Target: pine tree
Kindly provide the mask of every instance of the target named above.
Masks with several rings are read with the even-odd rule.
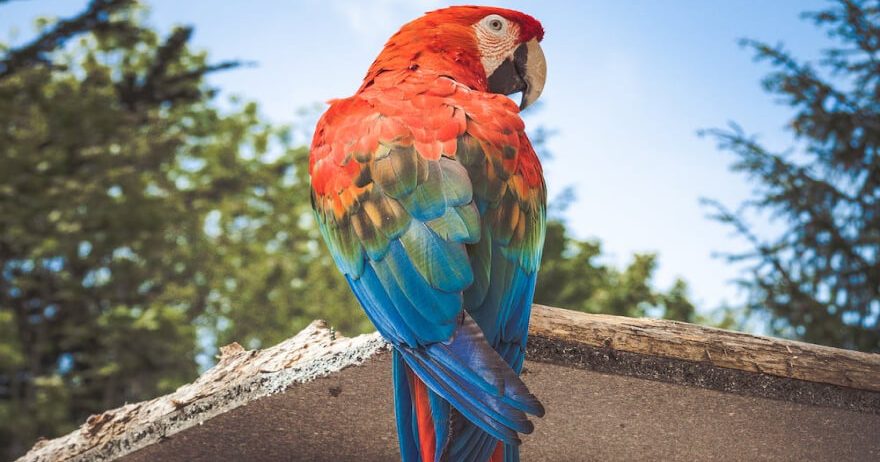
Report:
[[[752,243],[752,251],[728,256],[733,261],[750,263],[748,275],[741,282],[750,294],[748,305],[752,314],[770,315],[774,332],[816,343],[875,352],[880,350],[880,155],[880,1],[841,0],[826,10],[804,15],[828,33],[834,44],[816,63],[799,61],[783,48],[748,39],[742,43],[756,52],[756,60],[769,62],[773,69],[763,81],[763,87],[793,109],[789,127],[794,139],[793,148],[784,152],[772,152],[738,126],[706,132],[718,138],[721,147],[737,156],[732,168],[745,174],[756,183],[755,196],[735,212],[711,200],[715,218],[727,224]],[[765,240],[754,231],[753,219],[772,217],[784,230],[777,236]]]

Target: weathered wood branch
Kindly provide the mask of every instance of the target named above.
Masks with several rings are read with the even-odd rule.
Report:
[[[704,362],[720,367],[872,391],[880,391],[880,355],[839,349],[800,342],[747,334],[674,321],[592,314],[536,305],[530,322],[530,334],[584,345],[687,361]]]
[[[309,381],[361,362],[375,353],[387,348],[387,344],[376,334],[347,338],[335,334],[324,321],[315,321],[294,337],[267,349],[246,351],[237,342],[222,348],[218,363],[192,383],[181,387],[173,393],[143,402],[130,404],[92,416],[76,431],[56,439],[39,441],[20,461],[112,460],[233,409],[265,396],[280,392],[295,384]]]

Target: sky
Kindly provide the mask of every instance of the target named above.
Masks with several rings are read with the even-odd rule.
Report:
[[[692,297],[703,311],[745,299],[732,282],[742,270],[713,254],[749,248],[726,227],[708,219],[699,198],[710,197],[734,207],[748,197],[753,186],[744,177],[727,170],[733,155],[719,151],[712,139],[699,137],[696,131],[737,122],[771,148],[783,150],[791,140],[784,126],[791,112],[760,88],[760,80],[770,67],[752,61],[752,53],[736,44],[743,37],[783,44],[797,56],[812,59],[829,43],[824,33],[800,17],[800,12],[821,9],[826,3],[812,0],[648,1],[496,1],[492,4],[527,12],[543,22],[546,34],[542,44],[549,67],[541,108],[526,118],[529,126],[543,126],[557,133],[547,142],[553,157],[544,167],[551,199],[566,187],[572,186],[578,198],[563,215],[577,238],[601,240],[608,263],[624,266],[635,252],[658,252],[657,286],[666,289],[680,276],[690,284]],[[164,32],[176,24],[194,25],[193,46],[207,50],[213,60],[240,59],[255,62],[255,66],[214,75],[210,82],[221,89],[221,96],[236,95],[259,102],[263,114],[277,123],[302,121],[301,110],[354,92],[382,45],[402,24],[429,10],[460,2],[387,0],[283,1],[152,0],[149,21]],[[19,44],[33,34],[32,20],[38,16],[70,16],[85,8],[86,0],[15,0],[0,7],[0,42]],[[755,223],[762,233],[773,233],[771,224]]]

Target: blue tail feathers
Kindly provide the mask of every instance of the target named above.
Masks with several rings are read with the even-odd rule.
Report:
[[[499,440],[506,443],[513,453],[520,442],[517,433],[531,433],[533,426],[526,414],[541,416],[545,413],[543,407],[507,363],[488,343],[474,320],[463,310],[455,333],[448,341],[415,348],[397,344],[394,354],[394,374],[395,404],[401,452],[404,461],[419,461],[418,433],[414,423],[412,400],[405,368],[412,370],[429,388],[437,443],[436,460],[440,460],[445,452],[449,460],[486,460]]]

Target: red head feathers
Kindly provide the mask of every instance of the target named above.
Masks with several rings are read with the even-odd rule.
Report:
[[[457,81],[478,90],[488,91],[488,77],[507,59],[513,60],[514,53],[521,44],[542,41],[544,33],[542,25],[533,17],[517,11],[493,7],[469,6],[454,6],[430,12],[406,24],[392,36],[368,71],[361,89],[368,87],[383,73],[393,73],[418,70],[439,72],[448,75]]]

